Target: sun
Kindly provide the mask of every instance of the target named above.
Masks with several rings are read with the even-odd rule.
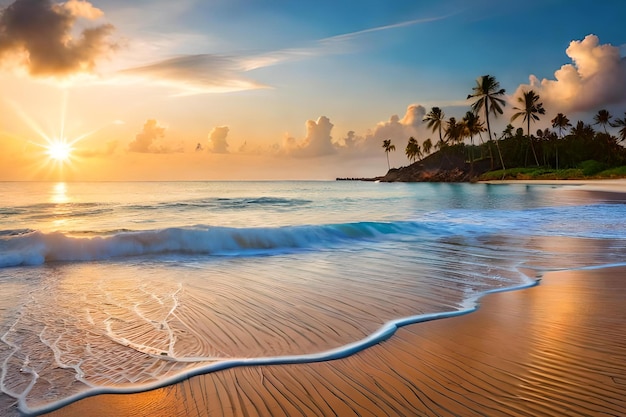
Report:
[[[45,146],[47,155],[54,161],[63,163],[68,162],[71,158],[73,148],[71,144],[64,139],[58,139],[52,141],[47,145]]]

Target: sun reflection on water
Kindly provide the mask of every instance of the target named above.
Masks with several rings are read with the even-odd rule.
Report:
[[[64,204],[69,202],[69,198],[67,192],[67,184],[64,182],[58,182],[53,185],[50,196],[50,202],[56,204]]]
[[[70,201],[67,191],[67,184],[64,182],[58,182],[53,185],[50,193],[49,202],[56,205],[51,214],[50,223],[54,229],[58,229],[67,223],[67,219],[68,211],[72,210],[67,205]]]

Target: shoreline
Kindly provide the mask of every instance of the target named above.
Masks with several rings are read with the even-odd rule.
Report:
[[[626,413],[626,347],[621,340],[626,331],[626,309],[621,302],[626,296],[626,266],[622,266],[547,273],[539,286],[519,290],[483,295],[480,299],[480,308],[472,313],[400,327],[391,338],[345,358],[304,364],[242,366],[196,376],[173,385],[136,394],[105,394],[85,398],[46,415],[50,417],[111,415],[112,409],[117,416],[222,415],[316,415],[365,413],[406,415],[438,412],[443,415],[504,414],[535,415],[539,413],[559,415],[559,407],[573,415],[593,412],[617,415]]]
[[[397,318],[386,322],[372,333],[363,338],[335,348],[314,353],[272,357],[232,358],[227,360],[223,360],[198,368],[183,372],[177,375],[146,385],[141,388],[126,387],[112,388],[102,387],[83,393],[70,396],[56,403],[38,408],[33,408],[25,412],[26,415],[48,415],[76,402],[104,395],[127,395],[140,394],[181,383],[198,376],[206,375],[241,367],[260,367],[290,365],[305,365],[323,362],[330,362],[348,358],[386,341],[394,336],[401,329],[407,326],[433,321],[461,316],[475,312],[479,308],[481,299],[490,294],[527,289],[538,285],[540,281],[533,270],[522,268],[517,271],[523,279],[521,283],[506,287],[496,288],[475,294],[462,302],[457,310],[453,310],[421,314]]]

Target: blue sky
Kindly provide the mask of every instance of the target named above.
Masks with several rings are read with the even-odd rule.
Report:
[[[104,123],[102,120],[116,120],[117,127],[100,130],[75,145],[98,162],[101,177],[114,160],[117,167],[123,160],[136,168],[129,169],[129,178],[154,178],[156,165],[162,164],[165,157],[172,166],[172,180],[197,176],[197,179],[227,178],[248,179],[257,174],[260,179],[377,175],[385,171],[379,142],[390,137],[402,150],[410,133],[422,141],[431,135],[417,120],[433,106],[441,106],[448,116],[461,117],[470,108],[465,99],[479,75],[495,75],[512,100],[520,85],[529,83],[529,75],[538,77],[533,86],[546,101],[548,112],[565,112],[589,123],[594,113],[604,106],[617,116],[626,111],[626,3],[622,0],[592,1],[579,0],[287,1],[211,0],[69,1],[63,7],[52,1],[40,1],[34,11],[55,13],[61,8],[72,16],[72,26],[66,34],[80,40],[81,30],[110,24],[94,53],[76,66],[61,73],[51,65],[33,72],[33,64],[14,61],[14,54],[3,53],[3,42],[0,38],[0,59],[3,61],[4,86],[23,113],[36,121],[44,119],[41,108],[55,108],[64,96],[68,129],[77,124],[76,131]],[[581,62],[586,68],[602,67],[600,73],[576,84],[576,70]],[[573,66],[566,84],[554,74],[563,64]],[[407,163],[402,151],[391,156],[396,167]],[[578,51],[578,64],[566,52],[573,40]],[[24,5],[31,0],[2,1],[1,6]],[[23,133],[9,122],[7,129],[13,138]],[[241,164],[241,170],[224,174],[223,167]],[[184,168],[190,165],[208,167],[190,174]],[[511,116],[507,113],[495,123],[501,129]],[[4,46],[4,50],[23,52],[19,46]],[[47,54],[63,53],[64,44]],[[546,115],[545,128],[552,115]]]

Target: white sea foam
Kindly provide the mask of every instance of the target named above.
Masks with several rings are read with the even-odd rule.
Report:
[[[0,193],[17,196],[0,213],[0,405],[19,399],[21,412],[46,411],[85,396],[103,392],[134,392],[170,383],[198,373],[248,364],[319,361],[342,357],[389,337],[399,325],[461,314],[474,308],[481,294],[529,285],[535,280],[519,273],[519,269],[542,271],[566,268],[587,268],[620,263],[626,258],[626,205],[569,200],[551,188],[457,184],[286,183],[169,183],[67,184],[64,195],[42,202],[50,184],[13,185],[0,183]]]
[[[292,249],[307,249],[324,247],[344,242],[374,239],[395,234],[414,234],[420,226],[416,223],[396,223],[364,222],[362,223],[264,228],[205,227],[173,228],[168,229],[118,233],[110,236],[80,237],[69,236],[59,232],[46,233],[34,232],[12,236],[0,237],[0,267],[27,265],[40,265],[46,262],[59,261],[89,261],[141,255],[170,254],[199,254],[216,255],[270,252],[279,252]]]

